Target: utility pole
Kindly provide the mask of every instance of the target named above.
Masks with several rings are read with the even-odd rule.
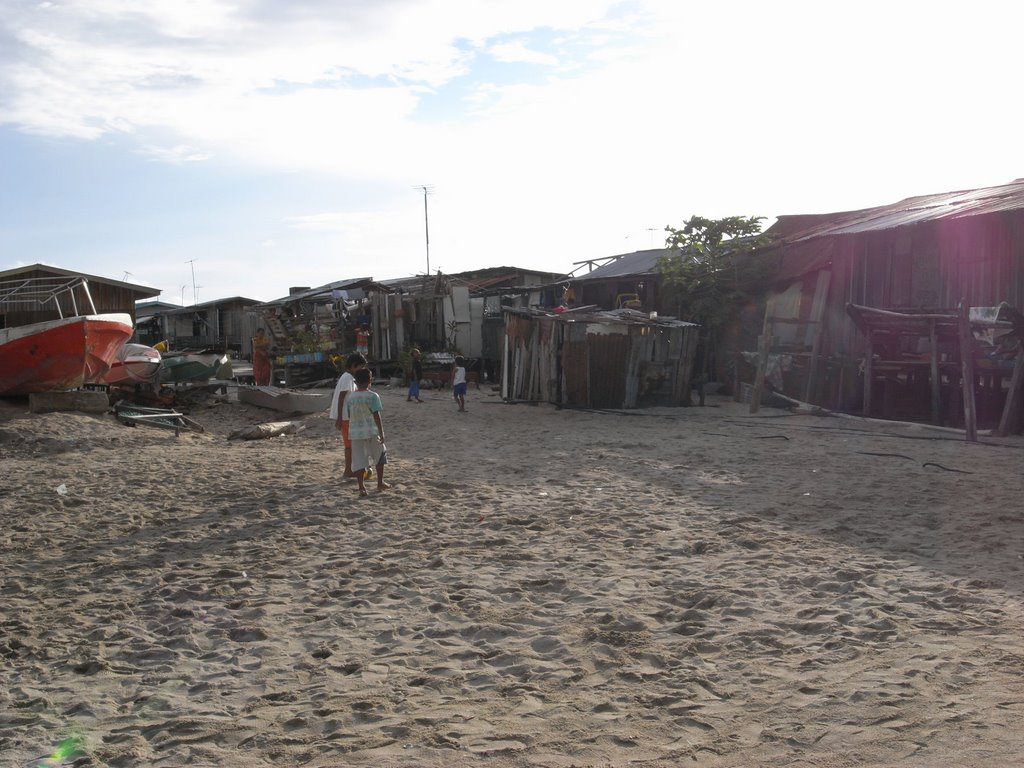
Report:
[[[430,276],[429,242],[429,229],[428,206],[427,197],[433,190],[432,186],[428,185],[421,185],[415,188],[422,190],[423,194],[424,204],[425,232],[426,246],[426,274]]]
[[[195,263],[196,259],[192,259],[185,262],[190,264],[191,268],[193,291],[193,305],[198,304],[197,297],[197,292],[195,280],[194,261]]]

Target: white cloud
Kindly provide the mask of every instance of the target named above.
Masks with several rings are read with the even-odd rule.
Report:
[[[340,195],[297,215],[291,201],[282,201],[274,223],[205,246],[203,271],[225,270],[270,247],[284,258],[283,282],[300,256],[313,285],[357,272],[382,277],[421,269],[424,222],[413,184],[435,184],[431,205],[431,263],[453,270],[499,261],[537,267],[565,267],[573,260],[650,245],[648,228],[680,223],[691,215],[760,215],[842,209],[885,203],[907,196],[1024,176],[1015,130],[1020,117],[1014,94],[1016,33],[1023,11],[983,1],[972,5],[864,2],[856,8],[816,3],[719,2],[551,0],[335,0],[248,4],[206,1],[92,0],[36,7],[0,0],[0,122],[28,132],[88,141],[116,134],[154,160],[291,172],[335,180]]]
[[[558,58],[550,54],[532,50],[519,41],[512,43],[504,43],[493,45],[487,49],[489,54],[499,61],[506,62],[548,64],[552,65],[558,63]]]
[[[144,145],[138,149],[139,153],[146,156],[155,161],[177,164],[207,160],[214,156],[209,152],[204,152],[188,145],[179,144],[171,146]]]

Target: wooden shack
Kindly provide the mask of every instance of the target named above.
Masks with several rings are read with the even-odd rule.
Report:
[[[920,420],[919,402],[893,378],[865,390],[863,378],[870,341],[857,321],[864,316],[847,312],[848,305],[896,313],[956,317],[963,307],[1024,307],[1024,179],[1001,186],[910,198],[891,205],[856,211],[814,215],[781,216],[768,231],[773,245],[750,257],[768,275],[764,322],[759,336],[772,338],[768,353],[784,360],[783,393],[831,409],[879,415],[872,409],[883,406],[889,418]],[[913,346],[887,351],[887,363],[929,355],[949,363],[959,359],[959,352],[946,350],[941,337],[932,348],[924,336]],[[963,424],[962,410],[941,404],[935,410],[928,397],[924,418],[955,427]],[[995,403],[980,414],[982,426],[994,426],[1004,409]],[[1014,358],[988,361],[1008,375],[988,377],[1007,382],[1014,365]],[[939,392],[941,397],[959,397],[959,382],[951,382]],[[738,341],[739,349],[756,349],[757,341],[749,337]],[[987,397],[991,401],[1005,398],[1008,388]],[[973,386],[985,386],[979,373]],[[939,370],[957,370],[955,364]]]
[[[31,279],[53,279],[84,278],[88,283],[88,291],[97,313],[126,313],[136,320],[136,301],[157,296],[161,291],[143,286],[42,264],[34,264],[0,272],[0,283]],[[28,306],[21,303],[0,307],[0,327],[17,327],[57,319],[62,311],[66,314],[76,314],[73,307],[64,305],[60,311],[55,305]],[[61,301],[72,300],[69,296]]]
[[[532,309],[508,309],[504,311],[505,327],[502,374],[502,397],[507,401],[540,401],[566,406],[619,409],[661,405],[670,406],[690,405],[691,380],[698,325],[628,309],[606,311],[583,309],[558,313]]]
[[[138,307],[139,319],[136,335],[140,343],[152,345],[160,341],[167,341],[171,350],[210,348],[230,352],[239,357],[251,357],[251,339],[255,331],[252,308],[258,304],[258,300],[241,297],[230,297],[188,306],[149,305],[143,304]]]
[[[458,352],[471,361],[470,373],[496,379],[501,353],[502,309],[506,307],[529,307],[542,303],[545,293],[553,293],[552,282],[565,276],[561,274],[511,267],[493,267],[452,274],[423,275],[384,282],[394,293],[390,298],[389,324],[378,326],[390,339],[389,348],[399,353],[406,345],[413,345],[425,352]],[[375,305],[386,300],[382,297],[376,297]]]

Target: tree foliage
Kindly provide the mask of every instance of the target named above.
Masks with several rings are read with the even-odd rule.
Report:
[[[735,322],[741,309],[756,296],[762,276],[748,257],[750,253],[768,242],[768,237],[762,231],[763,217],[747,217],[735,216],[716,219],[694,216],[679,229],[667,227],[666,247],[673,251],[659,263],[667,299],[678,307],[678,317],[701,325],[703,346],[702,363],[698,369],[706,376],[713,377],[714,358],[721,343],[723,330]]]

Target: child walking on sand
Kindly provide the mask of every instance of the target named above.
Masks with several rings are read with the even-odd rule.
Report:
[[[348,431],[351,444],[351,464],[358,481],[359,494],[362,498],[368,495],[364,484],[364,480],[372,467],[376,464],[377,484],[378,493],[391,487],[384,481],[384,467],[387,462],[387,453],[384,441],[384,430],[381,417],[382,404],[378,394],[369,389],[372,379],[370,370],[364,367],[354,373],[357,390],[349,394],[344,403],[342,418],[349,424]]]
[[[352,451],[350,439],[348,432],[349,424],[342,417],[342,410],[348,395],[356,389],[354,374],[359,370],[365,368],[367,363],[366,358],[360,353],[356,352],[349,355],[346,361],[346,369],[337,382],[332,399],[330,417],[341,432],[344,446],[345,462],[344,478],[356,477],[352,469]]]
[[[466,378],[465,359],[461,356],[456,356],[453,367],[451,380],[453,391],[453,396],[459,406],[458,411],[465,412],[465,396],[467,389]]]

